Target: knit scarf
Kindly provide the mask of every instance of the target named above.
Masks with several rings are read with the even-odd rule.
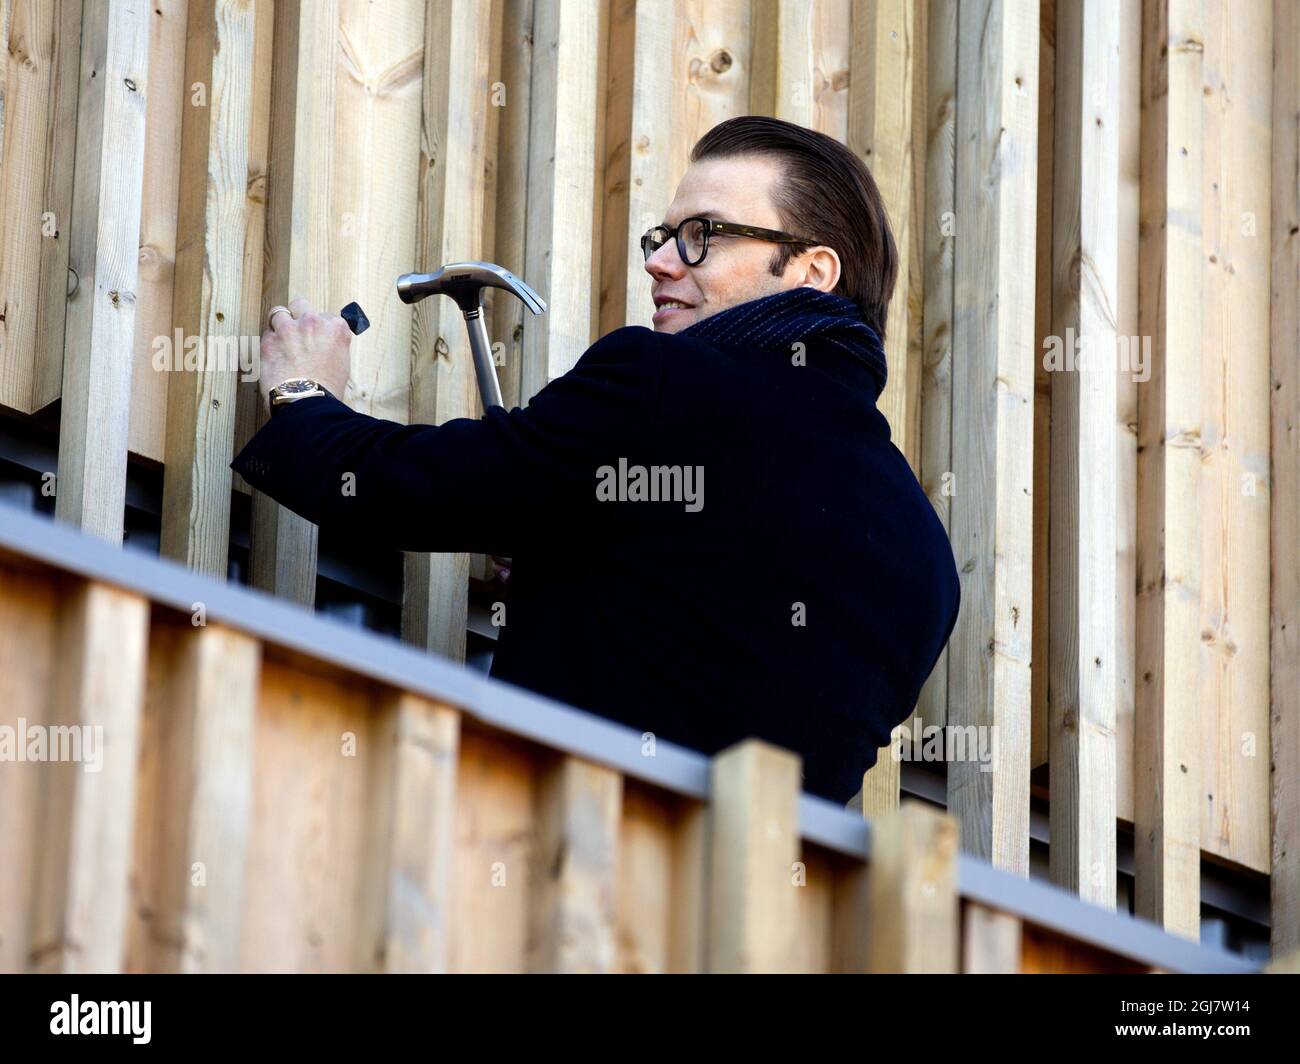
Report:
[[[883,391],[887,377],[887,366],[882,340],[864,319],[856,303],[845,296],[800,286],[730,307],[687,327],[678,335],[695,337],[720,346],[767,350],[789,350],[793,343],[817,338],[844,351],[863,362],[871,372],[877,387],[877,396]]]

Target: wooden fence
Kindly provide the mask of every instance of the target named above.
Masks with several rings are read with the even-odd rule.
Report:
[[[914,799],[870,821],[798,790],[798,756],[751,739],[711,759],[521,691],[396,642],[59,527],[42,517],[7,510],[0,530],[0,730],[22,738],[23,758],[0,769],[0,971],[424,971],[665,972],[1252,971],[1258,965],[1080,900],[1065,890],[1010,874],[959,850],[956,819]],[[80,761],[40,761],[78,728]]]
[[[549,314],[525,321],[517,302],[502,300],[491,316],[507,403],[523,403],[612,327],[647,323],[651,308],[634,238],[663,214],[695,138],[731,114],[772,113],[836,135],[867,160],[883,193],[906,261],[890,311],[890,384],[880,403],[950,532],[962,579],[963,615],[917,709],[924,724],[997,728],[1000,770],[951,763],[947,799],[965,853],[1028,876],[1030,794],[1050,795],[1052,880],[1100,908],[1115,906],[1116,825],[1135,831],[1138,912],[1181,936],[1198,937],[1201,861],[1271,875],[1274,949],[1300,946],[1300,616],[1300,4],[1280,0],[221,0],[0,0],[0,407],[36,419],[58,399],[57,516],[100,539],[121,541],[127,460],[164,466],[162,553],[203,574],[226,577],[233,482],[227,462],[257,426],[256,389],[228,365],[186,368],[177,355],[255,336],[269,306],[296,292],[332,310],[358,298],[374,325],[354,342],[350,404],[396,421],[435,422],[477,411],[461,315],[446,299],[405,308],[394,295],[395,276],[457,259],[490,258],[518,272],[550,302]],[[220,726],[258,730],[257,758],[307,756],[292,737],[349,726],[427,728],[435,745],[455,734],[444,711],[402,702],[371,720],[369,687],[289,697],[296,681],[271,662],[256,679],[257,641],[200,633],[155,648],[144,604],[84,593],[75,616],[137,632],[138,668],[181,655],[157,680],[203,686],[206,654],[229,638],[243,669],[244,715]],[[464,656],[469,556],[406,556],[403,639],[453,660]],[[252,499],[252,583],[300,605],[314,601],[317,530],[258,494]],[[334,861],[361,843],[359,814],[345,836],[292,856],[249,836],[249,967],[280,955],[260,891],[279,861]],[[493,832],[528,824],[532,760],[475,736],[458,756],[504,788]],[[587,803],[599,831],[618,835],[617,777],[570,766],[549,780],[552,812]],[[898,761],[886,756],[864,783],[864,811],[881,815],[899,802]],[[379,798],[326,772],[310,785],[322,803]],[[650,850],[674,840],[675,808],[639,815]],[[767,752],[728,761],[737,788]],[[589,918],[608,930],[611,899],[595,893]],[[346,947],[334,942],[312,961],[344,966]],[[1070,368],[1079,337],[1096,373]],[[630,786],[622,809],[659,808]],[[448,785],[427,765],[410,786]],[[29,604],[53,626],[62,606]],[[199,817],[181,832],[199,832],[226,830]]]

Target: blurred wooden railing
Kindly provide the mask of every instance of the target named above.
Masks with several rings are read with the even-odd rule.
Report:
[[[23,760],[0,761],[0,971],[389,971],[686,972],[709,971],[1253,971],[1257,966],[960,853],[955,819],[912,799],[874,823],[799,790],[799,759],[753,740],[708,758],[473,673],[399,642],[348,627],[262,593],[234,587],[7,506],[0,508],[0,727],[26,737]],[[77,761],[43,761],[31,737],[44,729],[78,727],[102,730]]]

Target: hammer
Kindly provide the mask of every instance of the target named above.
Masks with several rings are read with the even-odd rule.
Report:
[[[526,283],[503,267],[491,263],[471,261],[449,264],[430,274],[405,274],[397,279],[398,295],[404,303],[413,304],[430,295],[446,295],[454,299],[464,315],[474,360],[477,383],[484,410],[494,406],[503,407],[501,391],[491,354],[488,336],[482,317],[482,290],[486,287],[501,288],[517,296],[534,315],[544,313],[547,308],[545,301]]]

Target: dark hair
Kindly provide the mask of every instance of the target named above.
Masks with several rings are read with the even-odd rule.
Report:
[[[898,253],[881,195],[867,166],[851,149],[829,136],[783,120],[762,116],[738,116],[714,126],[693,146],[690,162],[747,155],[767,156],[782,164],[785,176],[773,189],[774,205],[784,230],[834,248],[841,258],[841,276],[834,291],[854,300],[884,342],[888,305],[899,272]],[[815,245],[808,244],[778,244],[768,269],[779,277],[793,257]],[[751,219],[733,219],[741,223],[754,224]]]

